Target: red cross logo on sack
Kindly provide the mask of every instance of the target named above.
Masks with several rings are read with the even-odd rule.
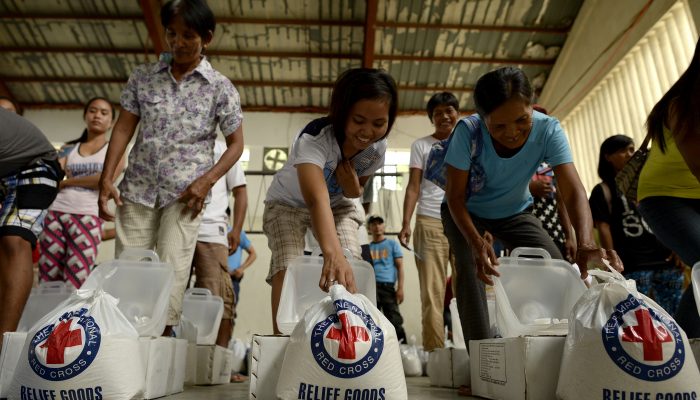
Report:
[[[328,310],[329,314],[314,325],[309,338],[310,350],[319,368],[336,378],[349,379],[359,377],[370,371],[379,363],[384,347],[385,334],[382,328],[374,319],[371,313],[366,312],[366,304],[355,304],[347,299],[338,299],[333,302],[334,310]]]
[[[646,302],[643,296],[637,297],[630,292],[627,297],[620,301],[611,309],[606,310],[609,316],[608,320],[602,327],[602,344],[611,361],[627,374],[644,381],[653,382],[661,382],[672,378],[682,371],[686,358],[686,346],[680,329],[674,320],[661,309],[650,303]]]
[[[625,342],[633,342],[642,343],[644,361],[663,361],[663,343],[672,342],[673,340],[669,332],[663,325],[655,326],[648,309],[644,308],[635,311],[634,313],[638,323],[636,326],[628,326],[623,328],[623,334],[621,340]]]
[[[101,328],[85,306],[73,309],[68,309],[47,322],[44,326],[33,334],[28,351],[28,361],[34,373],[43,379],[51,381],[61,381],[75,377],[87,370],[98,354],[102,339]]]
[[[360,341],[365,342],[369,341],[369,335],[365,326],[353,326],[347,313],[343,313],[338,316],[341,326],[340,330],[334,326],[329,330],[326,338],[339,341],[338,359],[354,360],[356,357],[356,352],[355,343]]]
[[[45,343],[39,347],[47,350],[46,362],[48,365],[53,364],[64,364],[65,348],[83,345],[82,344],[82,335],[80,329],[71,330],[71,326],[72,320],[64,320],[59,323],[49,336]]]

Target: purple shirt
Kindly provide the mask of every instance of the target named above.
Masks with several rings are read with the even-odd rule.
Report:
[[[204,57],[196,68],[177,82],[170,72],[170,65],[161,61],[135,67],[121,96],[121,105],[127,111],[140,117],[140,126],[136,141],[130,153],[128,166],[119,188],[122,196],[134,202],[151,207],[165,207],[178,198],[188,185],[208,171],[214,164],[214,146],[217,123],[225,137],[231,134],[241,125],[242,117],[239,94],[229,79],[214,69]]]

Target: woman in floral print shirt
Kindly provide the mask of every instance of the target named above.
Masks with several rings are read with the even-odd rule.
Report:
[[[211,188],[238,160],[243,150],[242,119],[239,94],[229,79],[213,69],[202,53],[212,41],[215,24],[213,13],[204,0],[177,0],[166,3],[161,10],[161,19],[170,53],[164,53],[158,62],[139,66],[132,73],[121,97],[122,111],[113,131],[100,181],[99,215],[110,222],[116,218],[108,208],[108,201],[113,198],[116,204],[117,254],[126,248],[156,249],[161,260],[170,263],[175,268],[175,280],[171,294],[167,325],[163,335],[170,335],[172,327],[178,323],[201,216]],[[118,192],[112,183],[115,169],[139,123],[140,128],[130,155],[128,166]],[[213,152],[217,124],[226,139],[227,149],[218,162],[214,164]]]

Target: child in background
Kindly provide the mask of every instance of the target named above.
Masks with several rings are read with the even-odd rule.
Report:
[[[274,333],[280,333],[275,322],[286,269],[290,262],[304,252],[306,230],[311,226],[324,258],[319,287],[326,292],[332,284],[343,284],[351,293],[356,291],[353,273],[342,249],[349,249],[355,258],[360,259],[360,246],[358,240],[358,230],[363,221],[352,199],[362,196],[364,185],[372,174],[383,166],[387,145],[386,138],[396,118],[398,103],[397,89],[394,79],[385,71],[365,68],[349,69],[341,74],[334,86],[328,116],[314,120],[305,127],[293,143],[289,158],[281,170],[277,172],[266,196],[263,227],[271,252],[271,263],[267,280],[272,286],[271,298]]]
[[[255,249],[245,231],[241,230],[239,237],[239,242],[238,246],[234,252],[228,256],[228,271],[232,281],[234,293],[234,305],[237,305],[239,301],[240,283],[244,276],[244,271],[256,260],[257,256]],[[244,250],[248,254],[245,259],[243,262],[243,254]]]
[[[373,216],[368,219],[368,227],[373,239],[369,245],[376,278],[376,293],[377,307],[387,318],[395,328],[398,340],[403,343],[407,343],[405,331],[402,326],[403,320],[399,310],[399,304],[403,302],[404,296],[403,286],[404,280],[403,257],[399,242],[385,238],[385,227],[383,218],[379,216]]]

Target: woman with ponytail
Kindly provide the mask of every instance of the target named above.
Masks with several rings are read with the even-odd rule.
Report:
[[[101,242],[102,220],[98,215],[98,182],[104,163],[107,147],[107,134],[112,127],[115,116],[115,108],[106,98],[96,97],[87,102],[83,115],[86,127],[80,138],[68,143],[73,146],[58,160],[67,177],[60,182],[58,195],[50,207],[39,239],[41,251],[39,262],[39,281],[62,281],[71,282],[76,288],[80,287],[94,267],[97,256],[98,246]]]

